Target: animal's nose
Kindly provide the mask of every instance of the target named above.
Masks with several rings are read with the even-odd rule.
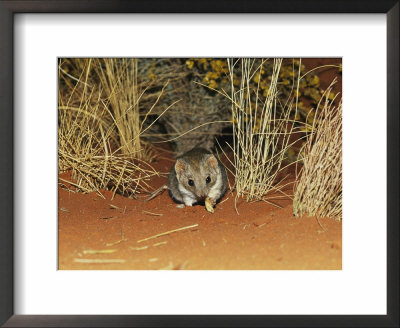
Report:
[[[206,200],[204,199],[208,196],[204,193],[200,194],[199,198],[198,196],[199,200]]]

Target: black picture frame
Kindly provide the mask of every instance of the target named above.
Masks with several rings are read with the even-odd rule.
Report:
[[[0,323],[5,327],[112,327],[172,326],[179,327],[209,326],[318,327],[399,327],[399,152],[399,1],[393,0],[214,0],[189,1],[181,0],[89,0],[40,0],[36,1],[0,0],[0,108],[2,115],[0,122],[0,148],[3,152],[0,156],[0,204],[1,208],[0,231]],[[13,39],[14,17],[15,13],[385,13],[387,17],[387,315],[301,315],[283,316],[277,315],[233,316],[215,315],[211,316],[163,315],[102,316],[96,315],[14,315],[14,306],[13,235],[14,191],[13,187],[14,167],[14,139],[13,116]]]

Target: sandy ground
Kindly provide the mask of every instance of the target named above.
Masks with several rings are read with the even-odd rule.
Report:
[[[342,227],[341,222],[326,218],[320,219],[305,217],[298,219],[293,216],[291,200],[273,200],[282,208],[263,202],[250,203],[238,198],[235,211],[235,195],[228,192],[217,206],[214,213],[208,213],[203,205],[178,209],[166,191],[150,201],[137,200],[116,195],[112,201],[112,192],[102,191],[107,199],[103,199],[95,193],[85,194],[70,192],[59,187],[59,269],[341,269],[342,245]],[[157,169],[167,173],[173,161],[162,159],[153,164]],[[167,182],[167,178],[152,179],[155,188]]]
[[[295,218],[292,213],[292,205],[290,200],[277,200],[278,207],[262,202],[247,203],[244,199],[238,199],[236,205],[238,214],[235,209],[235,194],[227,193],[216,207],[215,213],[208,213],[201,205],[179,209],[166,192],[149,201],[136,200],[116,195],[113,200],[111,191],[102,191],[106,199],[101,198],[95,193],[85,194],[68,191],[59,186],[58,207],[59,269],[128,269],[132,270],[185,269],[189,270],[204,269],[262,269],[266,270],[275,269],[340,270],[342,266],[342,222],[327,218]],[[161,153],[158,159],[153,165],[160,172],[168,172],[173,164],[172,156]],[[166,178],[159,177],[151,180],[150,184],[156,188],[167,182]],[[330,81],[335,74],[328,70],[320,74],[321,81]],[[308,67],[324,64],[323,59],[309,60]]]

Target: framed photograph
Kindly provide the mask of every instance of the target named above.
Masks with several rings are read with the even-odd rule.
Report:
[[[1,141],[4,154],[1,158],[3,215],[0,221],[0,322],[4,327],[63,326],[83,327],[112,326],[240,326],[399,326],[398,264],[399,78],[398,53],[399,1],[244,1],[187,3],[183,1],[0,1],[1,113]]]

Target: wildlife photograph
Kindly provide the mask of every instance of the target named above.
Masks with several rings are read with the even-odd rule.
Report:
[[[178,58],[60,58],[57,63],[58,123],[58,270],[342,270],[342,58]]]

